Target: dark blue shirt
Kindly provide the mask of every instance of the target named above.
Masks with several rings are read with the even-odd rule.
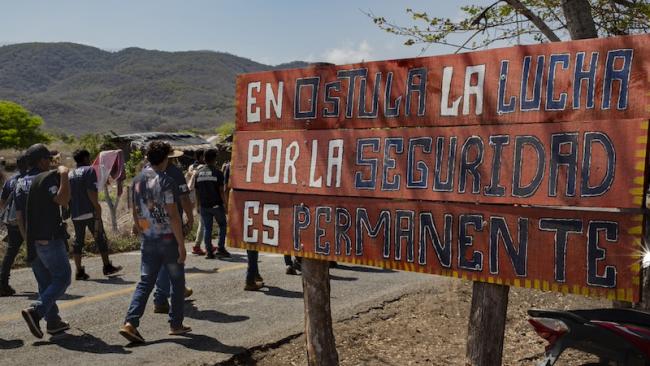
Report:
[[[33,181],[36,176],[42,172],[37,169],[32,169],[24,175],[24,176],[17,180],[15,189],[16,211],[22,211],[24,216],[26,209],[27,201],[27,197]]]
[[[176,191],[180,196],[189,194],[189,188],[186,181],[185,177],[182,171],[175,165],[170,162],[165,170],[164,174],[172,178],[173,181],[176,185]],[[183,209],[179,198],[177,201],[177,205],[179,212],[182,218],[183,213]]]
[[[189,194],[189,189],[184,175],[180,168],[173,164],[169,163],[164,173],[172,178],[177,185],[177,190],[180,195]]]
[[[2,190],[0,194],[0,200],[5,201],[9,198],[9,197],[14,191],[16,187],[17,181],[25,175],[21,173],[19,173],[14,175],[4,183]]]
[[[206,208],[210,208],[223,204],[220,193],[223,188],[224,180],[224,176],[220,170],[212,166],[207,165],[198,170],[196,177],[196,182],[195,186],[198,194],[200,207]]]
[[[70,206],[72,219],[88,219],[94,217],[94,208],[88,194],[88,191],[92,191],[97,192],[97,176],[93,167],[89,166],[81,166],[69,172],[69,176],[71,193],[71,202]]]
[[[142,232],[144,238],[150,240],[156,240],[165,235],[173,234],[170,218],[165,205],[177,203],[178,199],[178,184],[168,175],[164,173],[159,173],[150,168],[145,168],[134,180],[131,188],[132,190],[133,203],[135,208],[138,221],[138,226]]]

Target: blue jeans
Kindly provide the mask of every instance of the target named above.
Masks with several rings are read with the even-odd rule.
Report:
[[[56,304],[56,300],[63,296],[71,281],[71,269],[65,243],[63,239],[49,240],[47,245],[35,244],[36,253],[36,257],[32,263],[32,269],[38,284],[38,289],[39,297],[32,305],[39,316],[49,322],[59,320],[59,310]]]
[[[22,236],[18,228],[19,227],[7,225],[8,235],[8,244],[7,249],[0,268],[0,286],[8,286],[10,274],[11,269],[20,250],[23,240]]]
[[[246,281],[250,283],[255,281],[256,276],[259,276],[258,259],[259,255],[258,251],[247,250],[248,267],[247,268]]]
[[[153,301],[155,305],[168,305],[168,299],[170,296],[170,289],[171,285],[169,273],[166,267],[162,266],[158,274],[156,281],[155,288],[153,296]]]
[[[227,226],[226,215],[223,206],[217,206],[212,208],[207,208],[201,207],[200,212],[204,228],[204,241],[206,249],[209,253],[213,253],[213,247],[211,242],[212,238],[213,221],[216,220],[219,226],[219,236],[218,247],[221,251],[225,249],[225,243]]]
[[[176,241],[173,237],[166,237],[154,239],[145,239],[141,240],[141,252],[142,256],[141,265],[141,278],[136,287],[125,321],[131,323],[134,327],[139,327],[139,321],[144,312],[148,298],[153,289],[159,274],[161,268],[165,268],[169,275],[168,284],[171,282],[171,304],[169,316],[169,322],[172,327],[178,327],[182,325],[184,317],[183,311],[184,303],[185,274],[184,269],[184,265],[178,263],[178,245]]]

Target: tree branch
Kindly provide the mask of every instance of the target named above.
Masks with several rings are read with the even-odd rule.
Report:
[[[613,3],[627,7],[634,7],[636,4],[631,1],[625,0],[609,0]]]
[[[560,38],[554,33],[544,21],[524,5],[521,1],[517,0],[502,0],[507,3],[517,11],[528,19],[544,34],[549,41],[554,42],[559,42]]]

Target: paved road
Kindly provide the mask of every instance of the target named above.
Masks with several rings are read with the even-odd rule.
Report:
[[[195,290],[195,295],[185,304],[186,324],[193,328],[193,334],[183,337],[167,336],[168,327],[166,315],[153,314],[150,301],[139,329],[148,344],[136,347],[125,347],[127,342],[117,333],[127,309],[139,272],[139,253],[135,252],[113,256],[114,263],[125,266],[124,275],[111,279],[101,276],[101,261],[97,258],[86,259],[85,266],[92,279],[86,282],[73,282],[60,306],[63,318],[71,323],[72,328],[68,333],[38,340],[31,335],[20,315],[20,310],[28,305],[34,297],[35,281],[29,268],[13,271],[11,285],[20,292],[16,297],[0,298],[0,365],[122,365],[141,364],[176,365],[214,364],[252,347],[275,342],[303,330],[303,307],[300,276],[286,276],[281,256],[261,254],[260,269],[268,287],[262,292],[244,292],[243,287],[246,264],[243,252],[233,251],[233,258],[227,261],[214,260],[188,255],[187,270],[187,284]],[[339,319],[346,318],[410,291],[435,284],[436,276],[399,272],[349,265],[332,270],[332,295],[333,317]]]

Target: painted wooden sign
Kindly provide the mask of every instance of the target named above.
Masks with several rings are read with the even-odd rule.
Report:
[[[648,126],[650,115],[650,35],[631,36],[507,48],[462,54],[337,66],[326,65],[242,75],[237,78],[236,127],[231,176],[233,191],[229,208],[230,246],[465,278],[469,280],[599,296],[628,301],[639,301],[643,195],[646,191]]]
[[[230,201],[229,244],[245,248],[300,256],[457,277],[471,280],[604,297],[628,301],[638,301],[642,216],[630,213],[536,209],[508,206],[460,204],[283,194],[264,192],[233,191]]]
[[[639,208],[642,204],[648,125],[648,120],[600,120],[602,121],[520,125],[467,126],[462,127],[353,130],[338,130],[243,132],[237,133],[233,155],[233,188],[240,189],[309,194],[372,197],[442,201],[563,206]]]
[[[474,125],[479,124],[540,123],[562,121],[644,118],[648,116],[647,106],[650,102],[650,34],[601,39],[563,42],[491,50],[453,55],[374,62],[341,66],[327,66],[240,75],[237,80],[236,109],[237,129],[251,131],[299,129],[365,128]]]

